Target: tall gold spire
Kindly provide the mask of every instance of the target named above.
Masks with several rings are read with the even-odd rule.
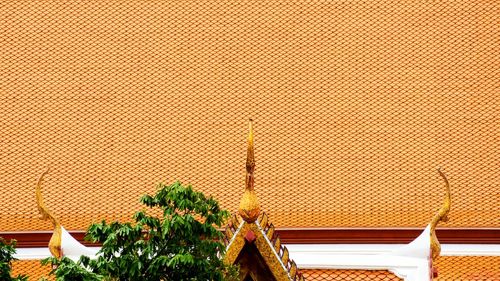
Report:
[[[439,222],[446,222],[449,220],[448,215],[450,210],[451,204],[451,195],[449,183],[445,174],[438,168],[438,172],[444,180],[446,189],[446,193],[444,201],[442,206],[435,215],[432,220],[430,224],[431,228],[431,246],[430,244],[431,250],[432,260],[434,261],[440,255],[441,247],[436,235],[435,229]]]
[[[240,202],[239,211],[240,216],[248,223],[253,223],[258,217],[260,212],[260,208],[259,204],[258,199],[254,190],[254,175],[253,175],[255,166],[254,151],[254,140],[252,118],[249,121],[249,125],[248,144],[247,149],[246,172],[245,187],[245,191],[242,198]]]
[[[44,176],[49,173],[50,169],[49,168],[44,172],[43,172],[39,179],[37,183],[36,190],[36,200],[38,209],[42,220],[50,220],[54,227],[54,232],[49,242],[49,249],[52,255],[57,258],[61,258],[63,254],[61,246],[61,239],[62,231],[61,226],[58,220],[46,206],[45,206],[41,191],[41,184],[42,186]]]

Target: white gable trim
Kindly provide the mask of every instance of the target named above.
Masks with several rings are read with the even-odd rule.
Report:
[[[285,244],[289,250],[291,258],[298,254],[311,256],[334,255],[372,255],[388,253],[405,245],[403,244]],[[500,244],[441,244],[441,256],[500,256]]]
[[[373,255],[387,253],[404,245],[402,244],[285,244],[289,251],[291,259],[296,260],[295,256],[301,255],[309,262],[314,264],[313,257],[343,255]],[[441,244],[442,249],[441,256],[500,256],[500,244]],[[15,257],[21,260],[32,260],[41,259],[51,256],[48,247],[38,247],[34,248],[17,248]],[[96,252],[101,248],[99,247],[86,247]]]

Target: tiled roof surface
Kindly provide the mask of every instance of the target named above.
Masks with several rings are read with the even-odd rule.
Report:
[[[437,261],[436,266],[438,270],[438,276],[437,280],[442,281],[500,281],[500,256],[444,256],[438,258]]]
[[[38,220],[34,197],[35,181],[48,164],[53,168],[44,185],[46,202],[67,229],[84,229],[94,220],[128,218],[139,207],[138,196],[154,189],[155,182],[179,179],[217,197],[225,208],[235,211],[243,191],[247,117],[255,118],[256,162],[256,189],[262,206],[277,227],[388,227],[425,226],[442,201],[443,184],[435,169],[442,165],[452,184],[453,204],[448,227],[499,227],[499,157],[498,78],[500,73],[498,43],[500,6],[498,1],[232,1],[48,1],[4,1],[0,7],[0,154],[0,231],[50,229],[49,223]]]
[[[311,269],[307,270],[301,270],[304,276],[307,281],[334,281],[338,280],[361,281],[365,280],[372,281],[395,281],[404,280],[399,278],[390,272],[381,270],[341,270],[319,269]]]
[[[11,276],[16,276],[19,274],[27,275],[29,281],[38,281],[41,277],[45,277],[49,280],[54,280],[53,276],[48,277],[51,270],[50,266],[41,266],[40,260],[19,260],[12,263],[12,267]]]
[[[464,256],[465,257],[453,256],[442,256],[437,260],[437,264],[439,275],[436,281],[496,281],[500,280],[500,257],[488,257],[484,256],[480,257]],[[348,270],[302,269],[301,271],[307,280],[321,281],[324,280],[363,280],[402,280],[387,271]],[[41,268],[38,260],[24,260],[22,261],[17,261],[13,263],[13,274],[26,274],[30,276],[30,280],[37,280],[42,276],[48,276],[49,267]]]

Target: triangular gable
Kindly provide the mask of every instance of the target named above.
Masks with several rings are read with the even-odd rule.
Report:
[[[303,280],[303,278],[298,272],[297,267],[294,261],[290,260],[288,249],[281,245],[279,236],[275,233],[273,225],[268,223],[267,214],[263,213],[257,221],[250,223],[243,221],[239,221],[238,216],[234,215],[232,221],[226,229],[227,247],[225,262],[229,264],[240,264],[242,280],[248,274],[253,275],[253,270],[257,269],[258,264],[242,264],[239,260],[247,255],[253,255],[254,261],[262,260],[269,270],[269,272],[275,280]],[[250,249],[256,249],[259,253],[253,253]]]

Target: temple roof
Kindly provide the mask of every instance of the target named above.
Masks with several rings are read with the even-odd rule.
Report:
[[[127,219],[140,207],[138,197],[153,190],[157,182],[177,179],[219,199],[223,207],[236,212],[240,200],[242,179],[239,172],[244,155],[241,130],[246,118],[255,117],[262,165],[258,167],[258,197],[275,225],[282,227],[424,227],[440,204],[442,182],[434,171],[439,165],[449,174],[454,206],[447,227],[500,227],[498,165],[498,74],[498,4],[494,1],[337,1],[219,1],[165,1],[36,2],[9,1],[0,8],[2,20],[0,116],[0,195],[0,231],[47,230],[52,226],[38,219],[32,192],[38,176],[50,164],[52,172],[46,179],[46,203],[68,229],[85,229],[93,221]]]
[[[454,281],[458,280],[465,281],[490,280],[495,280],[500,279],[500,257],[472,256],[441,256],[437,262],[439,269],[439,277],[434,281]],[[385,281],[400,280],[392,274],[386,271],[347,270],[317,269],[301,269],[306,281],[355,280],[381,280]],[[50,270],[48,266],[43,268],[39,266],[39,260],[24,260],[13,262],[13,274],[23,273],[31,276],[30,280],[37,280],[42,276],[46,276]],[[372,279],[366,279],[373,277]]]

